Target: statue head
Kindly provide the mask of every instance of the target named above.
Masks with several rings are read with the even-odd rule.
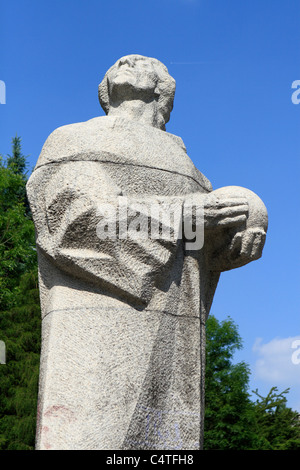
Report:
[[[147,102],[151,102],[155,101],[157,104],[157,111],[159,118],[159,128],[165,129],[165,125],[169,120],[173,105],[175,90],[175,80],[169,74],[165,65],[158,60],[154,58],[145,57],[140,55],[129,55],[121,58],[108,70],[98,88],[98,95],[101,106],[107,115],[110,108],[116,100],[123,101],[138,99]]]

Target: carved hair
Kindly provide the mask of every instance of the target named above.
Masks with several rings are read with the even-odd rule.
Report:
[[[156,73],[157,79],[155,93],[158,97],[157,104],[158,102],[158,111],[160,119],[159,126],[161,129],[165,129],[165,124],[169,121],[171,112],[173,108],[173,103],[175,92],[176,83],[173,77],[169,75],[167,67],[163,63],[156,59],[138,55],[129,55],[121,58],[108,70],[98,88],[98,95],[101,106],[107,115],[110,107],[110,102],[108,82],[108,76],[114,69],[118,65],[119,61],[128,58],[133,61],[142,60],[150,61]]]

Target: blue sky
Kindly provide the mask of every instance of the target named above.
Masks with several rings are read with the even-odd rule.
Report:
[[[57,127],[103,115],[97,99],[97,87],[107,69],[121,56],[134,53],[155,57],[165,63],[177,84],[174,108],[166,131],[181,136],[194,163],[212,182],[214,189],[229,185],[237,185],[249,188],[258,194],[267,206],[269,215],[269,230],[262,259],[239,269],[222,274],[211,311],[219,320],[230,316],[237,324],[245,346],[235,359],[247,361],[252,371],[250,389],[257,388],[265,395],[273,385],[282,390],[290,386],[288,405],[300,411],[300,364],[292,363],[293,341],[300,338],[299,286],[299,241],[300,237],[299,206],[299,140],[300,106],[292,103],[292,82],[300,79],[300,0],[116,0],[108,2],[100,0],[11,0],[1,5],[0,26],[0,79],[6,83],[6,105],[0,105],[0,153],[10,153],[11,138],[17,133],[22,137],[24,153],[29,155],[30,168],[33,168],[46,138]]]

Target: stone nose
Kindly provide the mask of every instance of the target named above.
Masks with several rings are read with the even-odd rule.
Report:
[[[124,59],[120,59],[119,64],[118,63],[119,67],[126,64],[127,65],[130,67],[133,67],[133,62],[128,58],[122,58]]]

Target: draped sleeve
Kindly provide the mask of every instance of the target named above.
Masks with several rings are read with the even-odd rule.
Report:
[[[106,214],[106,220],[112,227],[116,226],[119,198],[123,195],[120,189],[105,172],[99,162],[87,161],[68,161],[58,164],[49,164],[38,168],[33,172],[27,185],[27,189],[36,228],[36,244],[38,249],[58,267],[73,276],[92,282],[110,293],[128,301],[146,304],[150,301],[153,289],[165,271],[176,258],[176,254],[180,240],[165,239],[137,238],[128,233],[126,239],[121,239],[117,236],[101,239],[96,229],[104,216],[98,208],[109,206],[112,210],[111,219]],[[128,198],[129,207],[137,201]],[[181,200],[175,198],[180,210]],[[161,199],[158,203],[163,204]]]

